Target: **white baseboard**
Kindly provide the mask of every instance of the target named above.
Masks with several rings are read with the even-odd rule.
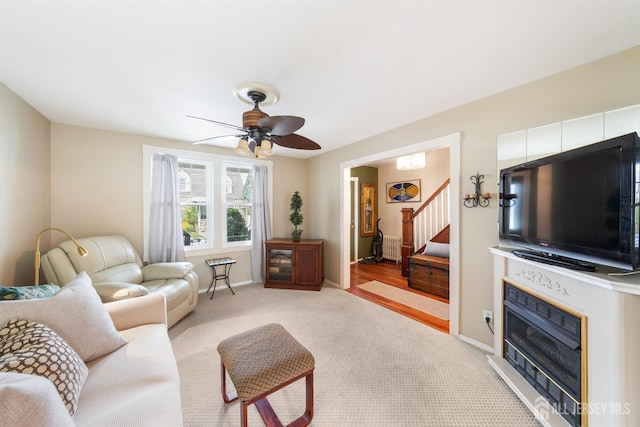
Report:
[[[492,354],[494,353],[494,348],[476,340],[470,338],[463,335],[458,335],[458,338],[463,341],[468,343],[485,351]]]
[[[326,279],[324,279],[323,284],[323,286],[327,285],[328,286],[335,287],[341,289],[342,289],[340,285],[339,284]]]
[[[244,282],[231,283],[231,285],[232,289],[236,287],[241,286],[252,284],[255,282],[251,281],[242,281]],[[209,286],[208,284],[206,288],[200,288],[198,292],[200,294],[204,294],[208,293],[207,290]],[[221,283],[223,284],[217,285],[216,289],[219,289],[221,285],[228,289],[225,283]]]
[[[234,288],[241,286],[254,284],[259,282],[248,281],[244,281],[242,282],[231,283],[231,287]],[[341,289],[340,285],[334,282],[325,279],[323,283],[323,285],[335,287]],[[207,288],[200,288],[198,292],[199,294],[203,294],[207,293],[207,290],[208,286],[207,284]],[[226,284],[222,283],[222,284],[218,285],[217,290],[221,286],[225,287],[226,289]]]

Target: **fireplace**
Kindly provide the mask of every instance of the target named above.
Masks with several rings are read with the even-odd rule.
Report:
[[[493,255],[493,286],[494,330],[493,353],[488,356],[488,362],[519,398],[545,427],[564,427],[574,425],[585,427],[640,426],[640,341],[638,337],[640,321],[640,275],[608,275],[612,271],[603,267],[593,273],[579,272],[523,259],[514,255],[510,248],[495,247],[490,249]],[[555,349],[543,351],[548,343],[554,343]],[[555,362],[551,365],[545,359]]]
[[[551,408],[558,413],[572,426],[583,426],[582,413],[584,390],[586,383],[586,347],[583,343],[583,337],[586,337],[586,319],[566,308],[531,293],[507,281],[503,281],[503,357],[519,374],[547,400]]]

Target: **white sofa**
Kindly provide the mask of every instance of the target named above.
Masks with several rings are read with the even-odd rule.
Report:
[[[143,265],[142,260],[133,246],[124,236],[116,235],[79,238],[78,243],[88,251],[87,256],[80,256],[73,241],[66,241],[42,256],[41,261],[42,270],[47,281],[61,286],[71,281],[81,272],[87,272],[103,302],[143,295],[150,293],[162,293],[166,298],[168,326],[172,326],[194,309],[198,300],[199,281],[197,275],[193,270],[193,264],[186,262],[159,263]]]
[[[0,425],[16,427],[59,426],[182,426],[179,374],[167,331],[165,301],[163,295],[155,294],[102,304],[87,275],[82,273],[53,297],[45,299],[0,302],[0,331],[10,318],[26,318],[48,326],[67,342],[84,361],[89,373],[81,386],[75,410],[72,416],[51,381],[43,376],[0,372],[0,401],[3,407]]]

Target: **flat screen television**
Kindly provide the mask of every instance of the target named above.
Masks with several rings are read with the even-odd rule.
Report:
[[[596,271],[598,264],[625,270],[636,270],[639,266],[639,190],[638,186],[640,137],[635,132],[504,169],[500,171],[499,236],[501,241],[524,248],[513,252],[522,257],[579,270]]]

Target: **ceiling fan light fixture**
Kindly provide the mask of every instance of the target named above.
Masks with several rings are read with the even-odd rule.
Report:
[[[264,159],[267,157],[262,148],[260,145],[256,145],[253,153],[255,158]]]
[[[266,156],[272,155],[273,154],[271,141],[267,139],[265,139],[261,141],[261,145],[260,146],[262,153]]]
[[[234,150],[234,152],[243,155],[248,155],[252,154],[249,148],[248,144],[248,140],[244,138],[243,138],[238,141],[238,145],[237,146]]]

